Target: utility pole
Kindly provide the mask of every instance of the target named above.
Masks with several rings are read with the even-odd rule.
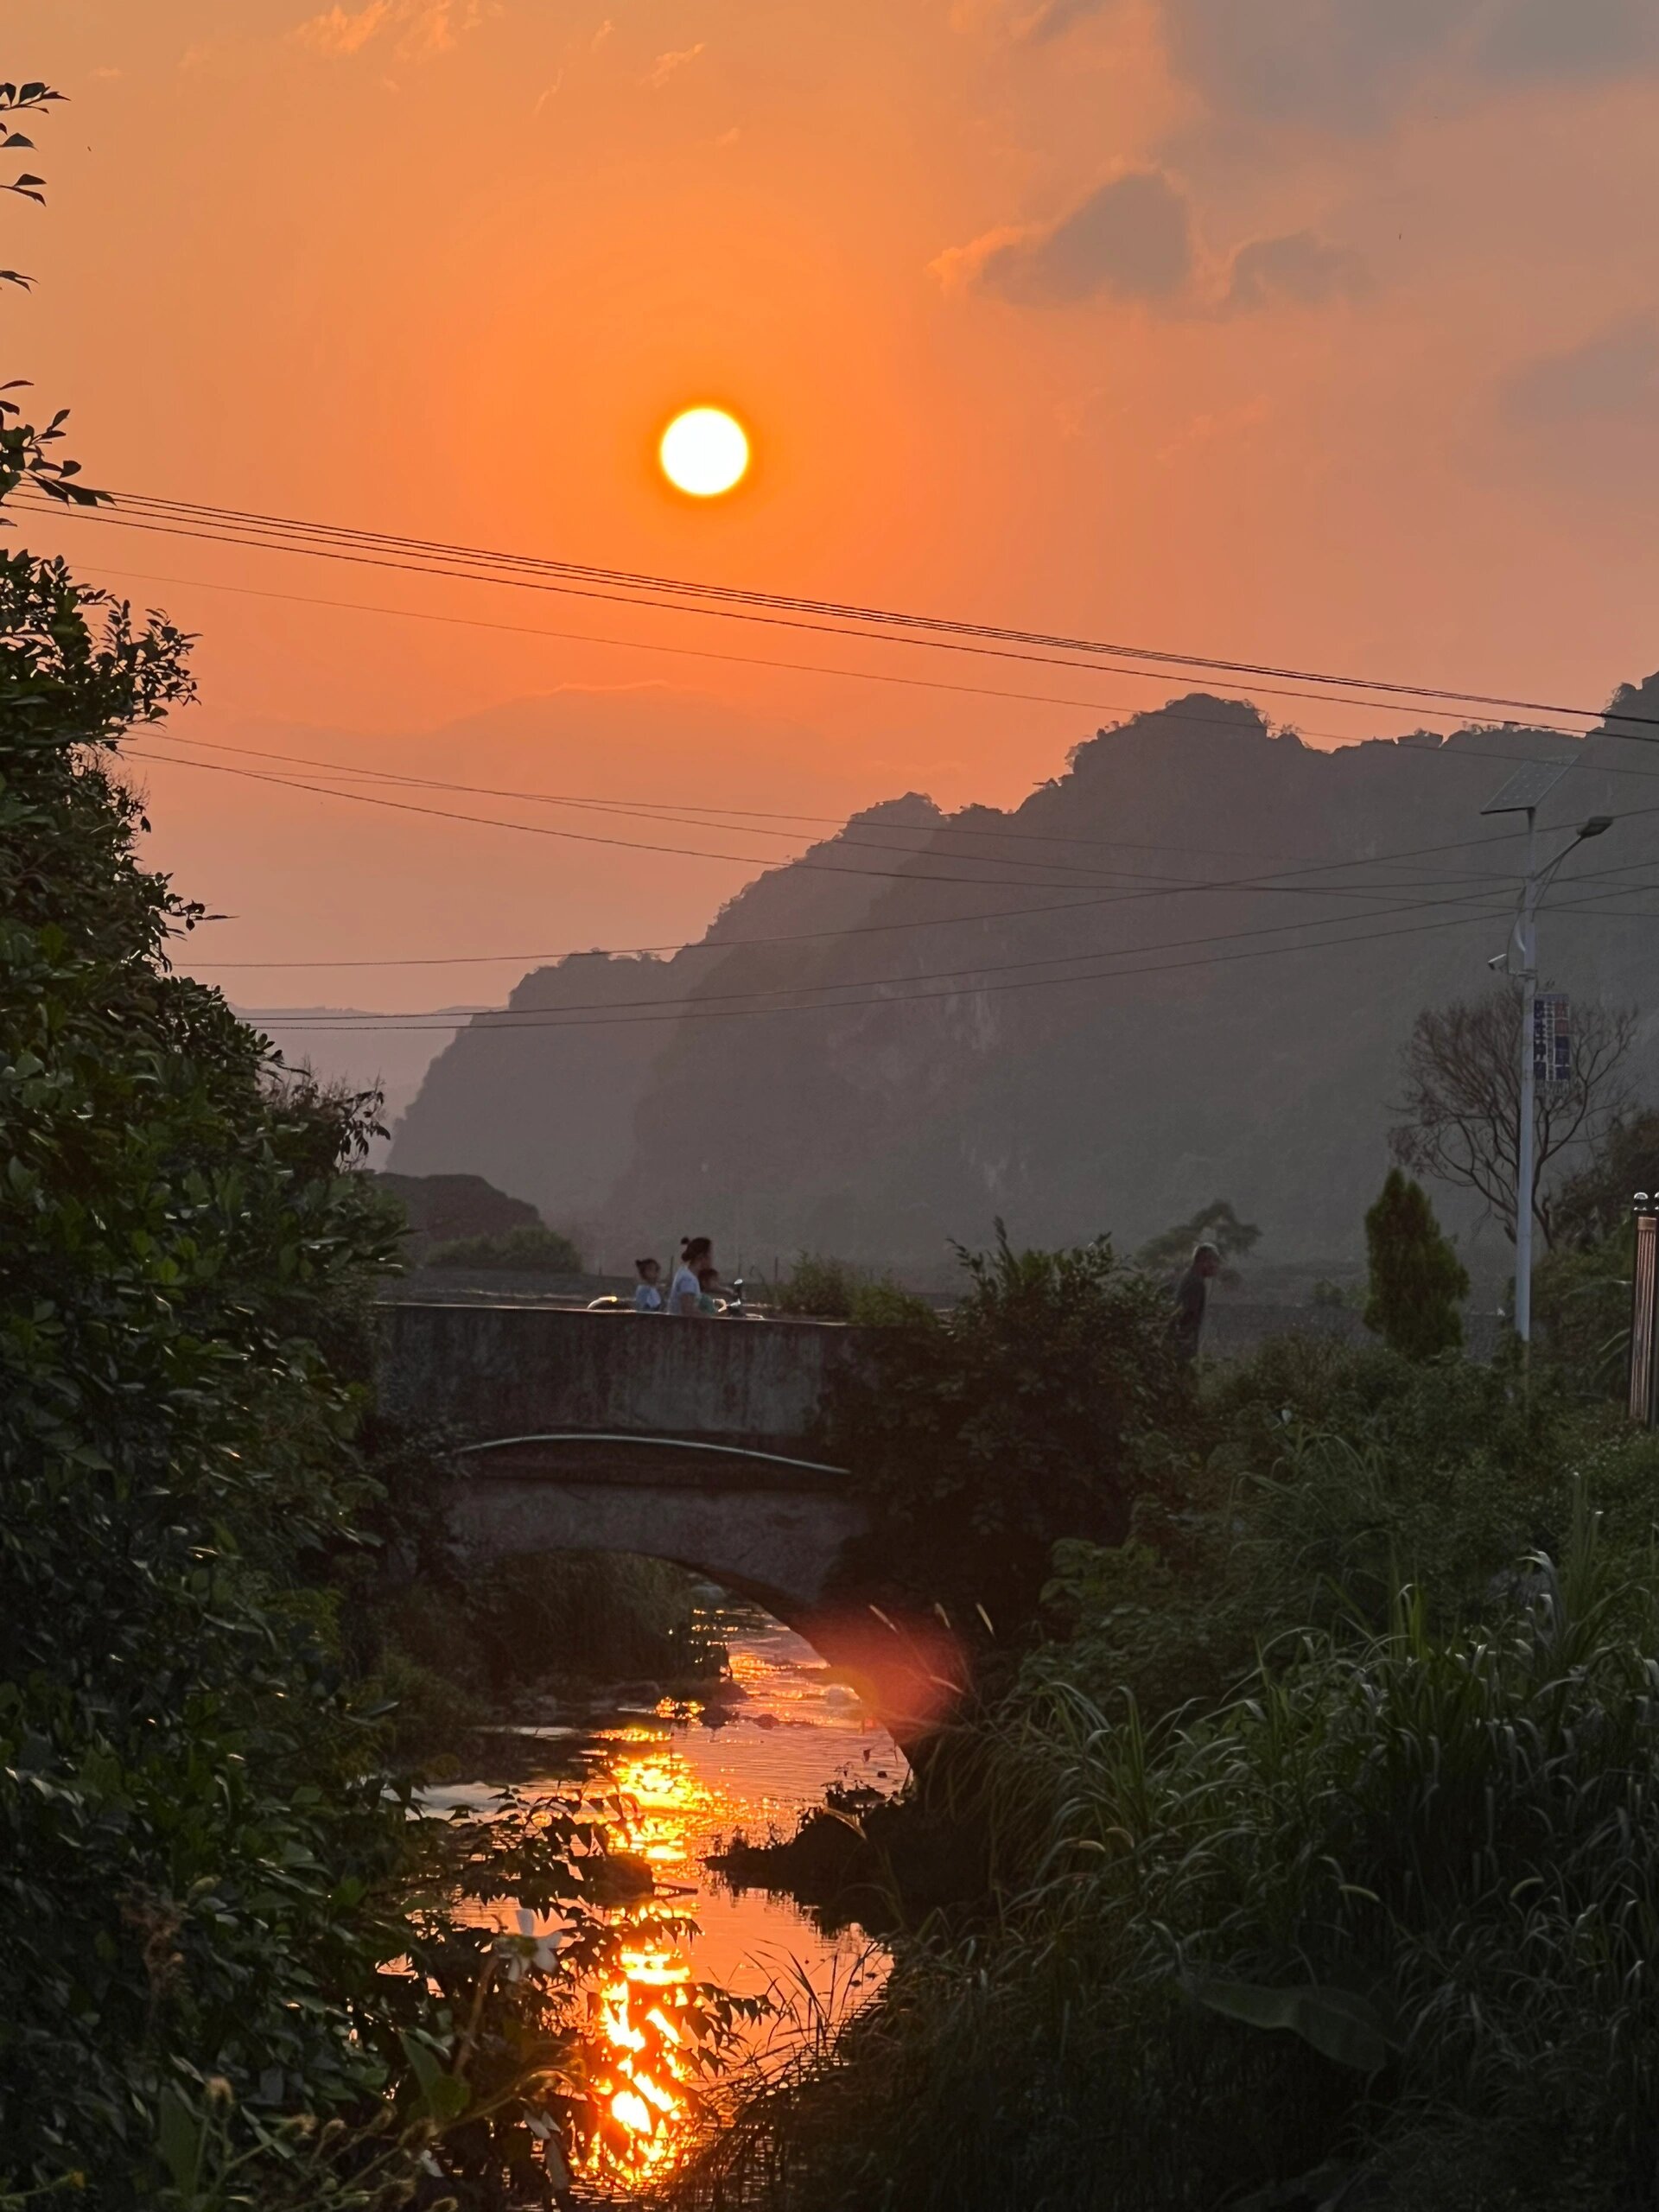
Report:
[[[1544,893],[1557,868],[1580,842],[1602,834],[1612,824],[1610,816],[1590,817],[1576,831],[1568,843],[1540,869],[1537,858],[1536,814],[1540,804],[1573,763],[1531,763],[1516,772],[1481,810],[1483,815],[1524,812],[1527,843],[1525,873],[1509,950],[1489,964],[1521,982],[1522,990],[1515,1230],[1514,1326],[1525,1354],[1530,1346],[1535,1179],[1536,1173],[1536,1001],[1537,996],[1536,914]]]
[[[1519,953],[1522,990],[1521,1052],[1517,1143],[1516,1199],[1513,1310],[1515,1330],[1525,1352],[1530,1344],[1534,1184],[1535,1176],[1535,1058],[1534,1041],[1537,981],[1535,916],[1541,889],[1536,864],[1535,805],[1525,808],[1527,829],[1526,874],[1514,938],[1515,950]]]

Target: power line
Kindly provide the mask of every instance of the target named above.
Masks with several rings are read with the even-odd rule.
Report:
[[[681,1007],[679,1011],[580,1018],[563,1022],[497,1020],[484,1023],[480,1033],[517,1028],[582,1028],[652,1023],[753,1019],[787,1014],[836,1013],[870,1006],[898,1007],[919,1002],[1101,981],[1133,980],[1140,976],[1299,953],[1313,953],[1489,921],[1500,917],[1490,911],[1388,931],[1374,931],[1295,945],[1268,947],[1133,969],[1113,969],[1099,975],[1029,979],[957,989],[913,993],[903,998],[885,997],[782,1007],[718,1008],[701,1014]],[[365,1033],[444,1033],[434,1025],[391,1020],[363,1027]],[[301,1018],[273,1017],[265,1027],[315,1030],[317,1024]],[[448,1022],[443,1027],[454,1030],[461,1025]],[[1617,896],[1635,887],[1622,887]]]
[[[969,699],[1007,699],[1020,705],[1083,709],[1092,715],[1163,715],[1219,730],[1234,730],[1237,723],[1230,715],[1205,715],[1185,702],[1148,709],[1125,699],[1071,699],[1054,692],[1021,692],[985,683],[948,683],[937,677],[906,677],[887,668],[849,668],[839,661],[779,661],[749,652],[718,652],[707,646],[672,646],[652,637],[602,637],[594,631],[553,631],[532,621],[493,621],[484,615],[449,615],[426,606],[378,606],[366,600],[330,600],[302,591],[272,591],[258,584],[228,584],[200,575],[162,575],[143,569],[99,569],[94,565],[86,575],[109,575],[137,584],[176,584],[189,591],[220,591],[242,600],[269,600],[280,606],[315,606],[355,615],[391,615],[402,621],[434,621],[468,631],[494,631],[511,637],[546,637],[578,646],[614,646],[626,652],[665,652],[677,659],[714,661],[738,668],[776,668],[788,675],[844,677],[854,683],[895,683],[906,690],[936,690]],[[1393,739],[1368,739],[1348,730],[1320,730],[1306,721],[1294,726],[1298,736],[1318,736],[1344,750],[1367,743],[1395,743]],[[1587,733],[1529,721],[1525,732],[1581,743]],[[1405,715],[1416,709],[1374,702],[1333,702],[1380,715]],[[1600,777],[1648,777],[1646,767],[1616,767],[1607,761],[1596,761]],[[1456,734],[1498,734],[1516,723],[1465,723]],[[1532,754],[1483,749],[1477,758],[1492,761],[1526,761]],[[1476,759],[1476,755],[1422,749],[1422,759]],[[1319,700],[1319,692],[1269,692],[1268,696]],[[1048,832],[973,832],[985,836],[1048,836]],[[38,505],[38,513],[58,513],[58,509]],[[1447,732],[1426,732],[1445,739]]]
[[[966,969],[755,987],[731,991],[705,991],[645,1001],[575,1002],[570,1007],[535,1010],[539,1020],[554,1027],[564,1013],[632,1011],[639,1008],[693,1007],[737,999],[783,997],[803,993],[872,989],[1072,964],[1090,961],[1128,959],[1148,952],[1219,943],[1316,926],[1307,922],[1292,921],[1170,941],[1142,947],[1101,948],[1016,961],[977,963]],[[304,1020],[306,1027],[358,1027],[366,1023],[418,1018],[473,1024],[483,1028],[516,1026],[495,1017],[532,1009],[496,1008],[408,1010],[407,1014],[368,1014],[323,1009]],[[1475,902],[1476,894],[1467,899],[1414,900],[1376,911],[1378,918],[1424,911],[1433,906]],[[1503,914],[1511,912],[1510,904],[1482,908],[1487,913]],[[1091,976],[1054,980],[1095,980]]]
[[[1348,698],[1351,704],[1440,702],[1459,709],[1475,706],[1601,722],[1606,710],[1274,664],[1159,649],[695,582],[499,552],[134,493],[121,495],[129,509],[67,509],[80,519],[264,550],[296,551],[357,564],[453,576],[667,611],[688,612],[881,643],[892,639],[935,649],[1077,668],[1101,659],[1130,674],[1166,678],[1172,670],[1313,684],[1327,694],[1381,694],[1379,700]],[[1620,714],[1618,721],[1659,728],[1659,717]]]
[[[749,655],[646,639],[614,637],[454,614],[435,610],[384,606],[207,580],[94,567],[85,572],[132,581],[203,589],[292,605],[360,613],[637,652],[947,693],[1098,712],[1138,714],[1143,710],[1126,702],[1070,697],[853,667]],[[1344,744],[1356,741],[1348,734],[1309,729],[1306,734]],[[1370,712],[1411,713],[1418,710],[1376,702],[1365,709]],[[1186,714],[1186,719],[1227,727],[1222,717]],[[58,508],[35,501],[35,512],[56,515]],[[1291,692],[1269,695],[1313,699],[1321,695]],[[1555,733],[1577,739],[1577,730]]]
[[[310,756],[295,756],[261,747],[226,746],[211,741],[181,738],[169,731],[160,733],[151,742],[187,743],[231,755],[232,760],[255,759],[316,768],[352,781],[371,781],[455,794],[512,798],[532,803],[569,806],[646,822],[736,830],[739,834],[779,836],[791,834],[780,830],[751,831],[744,823],[732,822],[715,809],[704,809],[690,817],[648,802],[616,801],[500,787],[479,786],[446,779],[416,776],[405,772],[372,768],[359,769]],[[906,846],[883,837],[862,838],[845,833],[853,825],[845,817],[770,817],[846,824],[833,839],[820,842],[896,855],[947,859],[995,867],[1019,866],[1051,868],[1085,877],[1096,885],[1103,880],[1101,871],[1052,860],[1008,860],[1001,855],[936,854],[930,845]],[[1249,852],[1175,845],[1131,845],[1125,841],[1061,837],[1052,842],[1070,842],[1118,849],[1188,851],[1221,857],[1255,858]],[[1154,876],[1119,867],[1105,872],[1109,875],[1165,885],[1175,889],[1192,888],[1192,879],[1169,875]],[[223,765],[127,747],[127,757],[169,761],[179,766],[222,768]],[[944,834],[998,836],[995,831],[954,830],[950,825],[906,824],[894,824],[894,830],[912,829],[931,839]],[[773,859],[762,855],[747,856],[752,864],[773,867],[792,864],[798,854]],[[317,789],[297,779],[278,779],[292,789]],[[331,789],[328,795],[352,798],[361,794]],[[1382,865],[1361,859],[1350,863],[1356,866]],[[999,878],[972,879],[994,884]],[[861,825],[880,830],[880,823]]]
[[[638,849],[683,853],[691,849],[638,845],[635,841],[601,838],[540,824],[527,824],[492,817],[480,817],[385,798],[375,793],[340,791],[260,771],[235,768],[226,764],[177,760],[174,764],[294,790],[480,826],[498,827],[536,836],[573,838],[582,842]],[[1279,887],[1279,879],[1325,874],[1376,863],[1345,859],[1275,871],[1255,878],[1239,877],[1184,882],[1130,891],[1116,890],[1060,903],[1059,911],[1208,891]],[[804,873],[866,876],[913,884],[967,884],[974,887],[991,887],[988,879],[917,874],[910,871],[814,868],[804,860],[785,863]],[[1382,861],[1510,841],[1522,833],[1510,831],[1421,849],[1420,854],[1377,856]],[[125,757],[165,761],[175,757],[129,747]],[[996,918],[988,917],[938,918],[911,926],[941,926],[971,918]],[[1375,896],[1400,886],[1376,886]],[[1015,884],[1010,888],[1037,888],[1036,884]],[[1351,889],[1363,895],[1368,888],[1360,885]],[[734,857],[697,854],[701,857]]]
[[[324,1009],[311,1016],[276,1016],[308,1028],[362,1028],[370,1025],[427,1018],[452,1028],[467,1024],[484,1029],[531,1026],[559,1027],[564,1015],[593,1013],[632,1014],[644,1009],[702,1008],[719,1001],[754,998],[779,998],[807,992],[870,990],[1068,965],[1088,961],[1137,959],[1147,955],[1322,926],[1347,918],[1330,916],[1325,923],[1293,921],[1222,931],[1138,946],[1109,947],[1010,962],[981,963],[963,969],[914,972],[880,977],[829,979],[625,1001],[601,1001],[548,1008],[422,1009],[404,1014],[363,1014]],[[1376,919],[1452,905],[1477,907],[1483,917],[1504,917],[1513,911],[1509,902],[1493,906],[1487,893],[1469,893],[1457,898],[1410,900],[1358,918]],[[1562,912],[1653,887],[1624,883],[1586,901],[1568,902]],[[1141,970],[1110,969],[1046,981],[1092,981]],[[1325,938],[1282,950],[1313,950],[1358,939]],[[1578,879],[1580,882],[1630,871],[1626,868],[1597,871]],[[852,1001],[852,1004],[879,1003],[880,1000]]]
[[[1158,715],[1197,724],[1230,729],[1237,727],[1232,717],[1202,714],[1184,703],[1148,709],[1128,702],[1074,697],[909,676],[894,671],[753,656],[663,642],[501,621],[428,609],[382,605],[235,584],[219,580],[94,567],[84,572],[133,582],[157,583],[334,611],[346,611],[524,636],[813,675],[964,696],[1140,717]],[[1344,749],[1368,742],[1395,743],[1297,722],[1296,734],[1325,740]],[[1527,732],[1582,742],[1586,733],[1532,721],[1524,726]],[[1465,722],[1458,734],[1487,735],[1521,725]],[[1414,713],[1421,710],[1377,701],[1351,703],[1367,712]],[[1646,775],[1651,772],[1597,763],[1598,773]],[[1532,756],[1484,749],[1478,758],[1523,761]],[[1266,695],[1317,700],[1322,694],[1270,691]],[[1478,756],[1433,753],[1423,748],[1424,759],[1471,758]],[[36,502],[36,512],[56,514],[60,510]],[[1144,680],[1168,681],[1166,675]],[[1428,732],[1444,739],[1449,733]]]

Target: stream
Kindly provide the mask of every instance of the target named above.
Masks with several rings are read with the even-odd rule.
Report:
[[[628,1802],[631,1848],[650,1862],[660,1901],[697,1923],[671,1954],[660,1948],[629,1955],[628,1988],[606,1993],[621,2030],[665,1981],[709,1981],[738,1996],[769,1998],[773,2013],[747,2033],[751,2047],[739,2059],[776,2049],[807,2013],[839,2019],[877,1993],[887,1970],[885,1953],[856,1927],[830,1936],[785,1897],[756,1890],[735,1891],[702,1862],[737,1833],[757,1843],[792,1834],[798,1817],[837,1781],[896,1792],[907,1771],[901,1752],[801,1637],[753,1609],[720,1600],[702,1609],[702,1625],[728,1652],[730,1685],[711,1701],[650,1699],[650,1684],[596,1708],[496,1731],[515,1787],[528,1795],[584,1781]],[[684,2101],[670,2094],[652,2108],[626,2091],[615,2117],[637,2121],[638,2156],[613,2177],[622,2199],[629,2183],[660,2176],[684,2147],[693,2129]],[[483,1809],[500,1797],[500,1775],[434,1788],[426,1797],[433,1809]],[[553,1927],[508,1904],[499,1916],[503,1929],[541,1936]]]

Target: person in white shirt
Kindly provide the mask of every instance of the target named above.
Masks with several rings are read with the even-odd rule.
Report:
[[[683,1239],[680,1259],[669,1289],[668,1311],[672,1315],[696,1315],[702,1312],[699,1270],[712,1263],[712,1242],[704,1236]]]
[[[636,1261],[636,1271],[639,1279],[633,1295],[633,1311],[643,1313],[661,1313],[664,1309],[664,1297],[659,1287],[661,1272],[660,1264],[653,1256]]]

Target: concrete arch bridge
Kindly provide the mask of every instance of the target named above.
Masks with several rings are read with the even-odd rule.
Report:
[[[774,1320],[694,1320],[624,1313],[406,1301],[382,1308],[378,1397],[387,1412],[443,1426],[459,1438],[448,1512],[455,1541],[474,1560],[553,1551],[617,1551],[667,1559],[759,1605],[799,1633],[847,1677],[902,1742],[935,1726],[959,1678],[950,1641],[936,1621],[899,1622],[861,1592],[854,1548],[871,1523],[845,1470],[823,1462],[809,1440],[830,1382],[864,1357],[862,1332],[836,1325]]]

